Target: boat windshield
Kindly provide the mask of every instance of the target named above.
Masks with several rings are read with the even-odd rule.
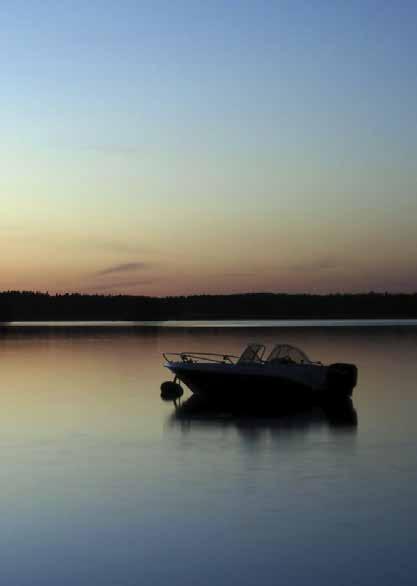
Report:
[[[311,363],[311,362],[305,353],[301,350],[295,347],[289,345],[283,344],[279,344],[274,347],[267,360],[268,363],[300,364],[307,364]]]
[[[249,344],[243,352],[238,361],[239,364],[246,363],[261,363],[265,350],[265,346],[261,344]]]

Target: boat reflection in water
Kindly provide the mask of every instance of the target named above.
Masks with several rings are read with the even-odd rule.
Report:
[[[174,425],[180,425],[185,428],[196,426],[236,427],[240,430],[270,429],[281,430],[308,430],[313,428],[326,427],[332,430],[348,431],[353,432],[358,428],[358,416],[351,399],[347,398],[331,403],[327,402],[323,403],[288,402],[283,404],[281,399],[275,402],[257,400],[255,391],[251,400],[243,401],[212,399],[203,394],[196,393],[182,402],[180,397],[172,397],[175,408],[170,418],[170,423]],[[162,400],[169,400],[168,396]]]

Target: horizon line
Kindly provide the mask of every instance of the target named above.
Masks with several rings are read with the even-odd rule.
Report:
[[[198,297],[222,297],[267,295],[328,297],[333,296],[369,296],[373,295],[378,296],[417,296],[417,291],[412,292],[375,291],[374,290],[355,292],[343,291],[323,293],[313,292],[291,292],[281,291],[277,292],[271,291],[223,293],[200,293],[167,295],[150,295],[122,293],[87,293],[76,291],[71,291],[50,293],[49,291],[18,289],[0,290],[0,295],[15,294],[23,294],[42,295],[52,297],[74,296],[95,297],[132,297],[158,299],[164,299]]]

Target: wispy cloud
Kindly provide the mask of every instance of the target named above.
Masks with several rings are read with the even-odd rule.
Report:
[[[122,292],[126,289],[130,289],[135,287],[139,287],[151,285],[155,283],[159,279],[146,279],[142,280],[120,281],[105,284],[93,285],[83,289],[86,291],[91,292],[108,291],[112,291],[116,290]]]
[[[141,261],[139,262],[135,262],[123,263],[111,266],[96,273],[96,276],[105,276],[110,275],[127,272],[140,271],[147,270],[151,268],[151,264],[146,262]]]

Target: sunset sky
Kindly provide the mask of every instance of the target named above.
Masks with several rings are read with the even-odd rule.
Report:
[[[417,291],[417,3],[409,1],[275,0],[148,1],[2,0],[0,8],[0,151],[1,243],[0,289],[23,289],[161,295],[258,291],[315,292],[354,291]]]

